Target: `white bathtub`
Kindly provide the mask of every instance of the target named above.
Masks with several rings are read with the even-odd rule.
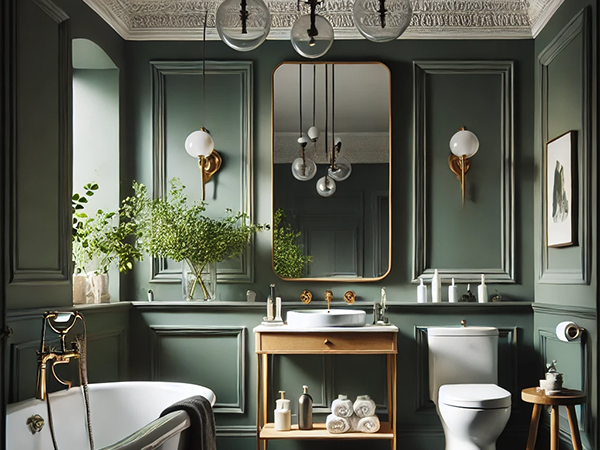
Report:
[[[163,382],[118,382],[110,383],[89,384],[89,392],[95,450],[106,448],[125,450],[157,449],[172,450],[183,448],[186,436],[185,430],[190,426],[188,414],[183,411],[178,411],[159,418],[160,414],[165,408],[182,399],[201,394],[214,405],[216,399],[214,393],[208,388],[192,384]],[[29,399],[21,402],[8,405],[6,428],[6,450],[54,450],[50,432],[46,402],[34,399]],[[56,439],[60,450],[89,450],[85,417],[85,406],[81,388],[73,388],[67,391],[60,391],[49,395]],[[36,414],[42,416],[46,423],[41,432],[32,434],[27,425],[27,419]]]

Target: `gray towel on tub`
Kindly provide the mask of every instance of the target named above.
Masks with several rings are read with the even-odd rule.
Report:
[[[182,410],[188,413],[191,424],[189,429],[187,450],[216,450],[216,441],[215,420],[211,404],[205,397],[198,395],[187,398],[175,403],[167,408],[161,413],[161,417],[172,412]]]

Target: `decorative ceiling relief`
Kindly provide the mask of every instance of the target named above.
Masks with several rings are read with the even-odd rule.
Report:
[[[433,39],[445,37],[467,39],[495,39],[500,38],[523,39],[535,37],[558,8],[565,0],[411,0],[412,18],[409,27],[402,35],[401,39]],[[204,14],[208,11],[207,40],[219,40],[215,25],[215,13],[221,1],[177,0],[83,0],[126,40],[197,40],[201,39]],[[364,39],[354,25],[352,17],[354,0],[324,0],[317,11],[333,25],[336,39]],[[296,0],[270,0],[265,2],[271,14],[272,22],[268,39],[289,39],[291,27],[301,15],[309,13],[309,7],[302,2],[298,12]]]

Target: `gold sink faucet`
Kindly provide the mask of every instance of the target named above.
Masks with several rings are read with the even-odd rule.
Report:
[[[327,302],[327,309],[329,312],[330,308],[330,304],[333,298],[333,295],[332,290],[328,289],[325,292],[325,299]]]
[[[82,316],[77,312],[57,313],[59,312],[46,312],[43,317],[43,321],[42,338],[40,348],[38,352],[38,363],[36,389],[36,399],[46,400],[47,391],[47,368],[49,363],[51,363],[52,374],[58,382],[70,388],[73,382],[62,380],[56,373],[55,369],[57,364],[64,364],[68,363],[73,359],[82,360],[82,350],[78,341],[71,342],[71,348],[67,348],[65,341],[66,335],[73,327],[78,319],[82,321],[85,335],[85,323]],[[60,343],[60,349],[54,349],[47,346],[46,341],[46,326],[48,326],[59,335]]]

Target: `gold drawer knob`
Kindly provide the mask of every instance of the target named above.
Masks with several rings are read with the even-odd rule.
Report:
[[[324,340],[324,344],[330,344],[331,343],[326,337]]]

